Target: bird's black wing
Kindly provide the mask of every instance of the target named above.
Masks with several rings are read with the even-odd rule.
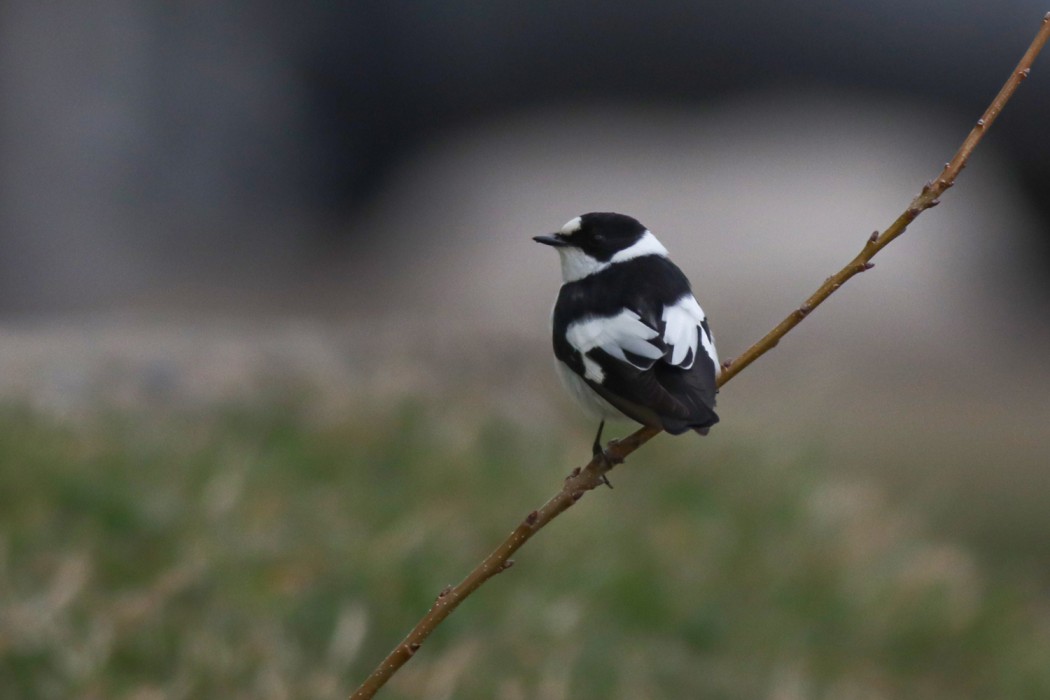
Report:
[[[661,357],[650,363],[644,363],[636,356],[633,362],[625,362],[602,347],[589,351],[590,359],[602,368],[601,382],[584,375],[589,386],[603,398],[627,416],[645,425],[658,426],[675,435],[692,428],[706,434],[708,428],[719,420],[714,410],[716,387],[716,360],[700,346],[696,350],[690,349],[684,355],[681,347],[665,341],[666,323],[657,323],[657,334],[649,342],[662,350]],[[700,325],[697,333],[706,333],[705,329]],[[681,360],[678,364],[672,364],[677,357]]]

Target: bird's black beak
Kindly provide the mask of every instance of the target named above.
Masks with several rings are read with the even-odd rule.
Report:
[[[547,245],[555,247],[564,247],[569,244],[558,234],[551,234],[549,235],[538,235],[533,237],[534,241]]]

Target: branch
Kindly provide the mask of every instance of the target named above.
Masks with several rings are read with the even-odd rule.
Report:
[[[539,509],[529,513],[504,542],[496,549],[459,584],[441,591],[430,609],[404,639],[383,661],[354,693],[350,700],[364,700],[373,696],[419,649],[428,636],[470,595],[489,579],[513,566],[512,555],[549,522],[573,505],[587,492],[602,484],[604,474],[660,432],[660,428],[644,427],[621,440],[610,442],[606,460],[596,457],[582,469],[576,468],[565,480],[562,489]],[[724,365],[718,379],[718,387],[722,386],[764,354],[776,346],[782,338],[852,277],[873,267],[872,258],[905,231],[909,224],[924,211],[937,205],[942,194],[953,185],[975,148],[1022,81],[1028,77],[1032,63],[1050,37],[1050,12],[1043,19],[1041,28],[1017,66],[958,150],[936,179],[926,183],[904,212],[883,232],[875,231],[867,240],[858,254],[838,272],[830,277],[800,306],[789,314],[772,330],[738,357]]]

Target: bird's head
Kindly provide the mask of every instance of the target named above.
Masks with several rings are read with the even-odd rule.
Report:
[[[649,230],[633,217],[615,213],[587,213],[569,220],[557,233],[535,236],[533,240],[554,247],[560,254],[564,282],[571,282],[599,272],[616,263],[645,255],[666,255],[667,251]]]

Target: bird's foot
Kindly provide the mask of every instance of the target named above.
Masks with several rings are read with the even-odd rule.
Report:
[[[601,444],[601,437],[604,426],[603,420],[600,425],[592,447],[592,455],[594,459],[600,459],[604,466],[604,471],[599,475],[605,485],[612,489],[613,487],[606,474],[606,472],[616,465],[624,462],[623,458],[611,453],[608,449],[604,449]],[[616,444],[616,439],[609,442],[610,447]]]
[[[616,465],[624,463],[625,459],[611,449],[617,445],[619,440],[614,439],[609,441],[606,449],[600,450],[602,460],[610,469]]]
[[[617,460],[606,450],[600,448],[593,453],[593,458],[600,461],[603,465],[603,469],[599,476],[604,484],[610,488],[614,488],[607,476],[606,472],[612,468],[618,461],[622,463],[622,460]]]

